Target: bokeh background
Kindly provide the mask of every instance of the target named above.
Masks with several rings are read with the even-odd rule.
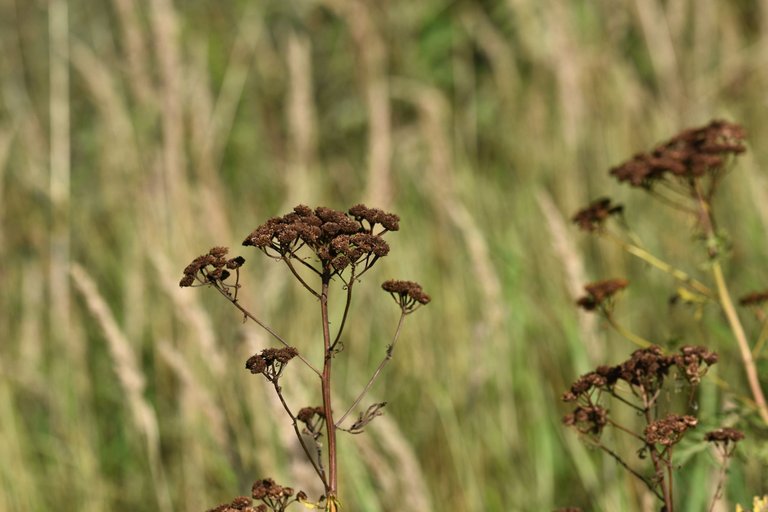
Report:
[[[682,129],[722,117],[745,125],[751,146],[722,189],[717,208],[733,248],[727,272],[736,292],[764,288],[768,196],[768,4],[755,0],[512,0],[502,1],[242,0],[0,0],[0,507],[0,511],[203,510],[249,491],[252,480],[266,476],[308,491],[317,490],[270,388],[242,368],[245,359],[271,341],[211,290],[178,288],[182,268],[213,245],[227,245],[246,257],[241,301],[308,355],[317,357],[316,306],[281,267],[240,242],[256,225],[301,203],[345,209],[360,202],[399,213],[402,230],[388,237],[393,252],[367,276],[358,291],[336,378],[339,402],[353,398],[382,357],[396,324],[397,310],[377,285],[392,277],[419,280],[434,302],[408,319],[394,358],[370,396],[390,403],[364,435],[341,438],[341,487],[345,511],[540,511],[570,505],[589,510],[655,510],[644,491],[615,462],[586,447],[559,423],[566,410],[559,397],[572,380],[595,365],[620,362],[635,348],[596,319],[577,312],[573,303],[585,281],[623,276],[632,282],[617,312],[623,323],[658,343],[703,343],[722,352],[716,372],[736,393],[704,385],[697,403],[707,426],[734,421],[749,434],[732,469],[724,511],[767,491],[765,429],[753,427],[738,398],[745,388],[735,345],[713,307],[700,323],[691,310],[667,305],[674,286],[667,277],[578,232],[568,219],[577,208],[606,193],[627,205],[627,219],[650,247],[697,275],[706,259],[691,224],[652,200],[610,180],[606,170]],[[716,459],[698,438],[680,450],[682,511],[705,511],[716,481]],[[313,378],[296,365],[283,380],[286,394],[298,406],[319,402]],[[638,446],[616,439],[630,457]],[[747,323],[753,338],[760,326]]]

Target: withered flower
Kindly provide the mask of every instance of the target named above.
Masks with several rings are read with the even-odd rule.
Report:
[[[717,444],[719,443],[727,446],[730,443],[736,443],[744,439],[744,433],[734,428],[725,427],[705,433],[705,441]]]
[[[389,254],[389,246],[382,236],[387,232],[398,230],[399,219],[396,215],[360,205],[355,206],[347,213],[325,207],[310,208],[304,205],[299,205],[290,213],[281,217],[275,217],[258,227],[244,240],[243,245],[256,247],[272,257],[281,259],[298,257],[296,253],[303,247],[310,249],[317,257],[321,264],[321,269],[315,269],[318,273],[330,268],[334,273],[339,273],[351,266],[362,265],[365,271],[369,268],[380,258]]]
[[[254,374],[263,374],[270,382],[276,382],[279,378],[283,370],[289,361],[298,355],[298,351],[292,347],[279,348],[281,349],[273,348],[264,349],[258,354],[251,356],[245,364],[245,368]]]
[[[621,205],[613,205],[610,198],[601,198],[592,202],[585,208],[579,211],[572,217],[572,221],[583,231],[593,232],[601,228],[606,220],[610,217],[622,213],[624,207]]]
[[[205,254],[197,257],[184,269],[182,278],[179,284],[182,287],[187,287],[194,286],[195,282],[200,284],[215,283],[222,284],[230,276],[230,272],[226,269],[233,270],[239,269],[245,263],[245,259],[240,256],[229,259],[226,258],[229,249],[225,247],[213,247]]]
[[[663,419],[652,422],[645,428],[645,439],[648,444],[660,444],[668,447],[678,443],[689,429],[693,428],[697,425],[698,421],[695,417],[688,415],[680,415],[672,414]]]
[[[614,295],[628,286],[629,282],[624,279],[610,279],[591,283],[584,286],[587,295],[577,300],[577,305],[588,311],[592,311],[603,305],[609,304]]]
[[[762,291],[760,292],[753,292],[746,295],[742,296],[739,300],[740,305],[745,306],[759,306],[764,304],[768,299],[768,291]]]
[[[706,373],[709,366],[717,363],[719,357],[717,353],[710,351],[702,346],[693,346],[687,345],[680,348],[680,353],[671,357],[674,363],[678,368],[685,379],[692,385],[697,385]]]
[[[580,433],[585,434],[599,435],[607,423],[607,417],[608,411],[604,408],[597,405],[591,406],[580,406],[575,409],[573,413],[566,415],[563,419],[563,424],[576,428]]]
[[[426,294],[418,283],[410,281],[394,280],[387,280],[382,285],[382,289],[390,293],[391,295],[401,308],[402,311],[407,314],[413,312],[418,306],[428,304],[431,300],[430,296]]]
[[[317,406],[315,407],[304,407],[297,413],[296,418],[300,421],[305,424],[307,431],[314,434],[319,432],[322,425],[325,419],[325,413],[322,406]]]
[[[294,494],[294,489],[276,484],[274,480],[270,478],[266,478],[261,480],[257,480],[252,487],[252,496],[254,500],[260,500],[263,504],[263,509],[257,508],[258,511],[270,509],[275,512],[283,512],[292,502],[298,499],[290,499]],[[303,491],[299,491],[297,498],[300,496],[305,499],[306,495]]]
[[[637,154],[631,160],[611,169],[610,174],[634,187],[650,189],[656,184],[663,181],[682,185],[692,195],[698,192],[692,181],[707,175],[715,178],[725,167],[730,157],[743,153],[746,149],[743,144],[746,134],[741,126],[721,120],[716,120],[703,127],[688,129],[683,131],[668,141],[660,145],[650,152]],[[711,187],[715,186],[717,179],[713,179]]]

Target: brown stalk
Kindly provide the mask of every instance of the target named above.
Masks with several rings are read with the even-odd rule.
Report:
[[[328,292],[332,269],[327,263],[322,278],[322,288],[320,296],[324,349],[324,363],[321,378],[323,405],[328,443],[328,479],[325,483],[326,490],[329,503],[333,503],[337,495],[337,464],[336,441],[336,426],[333,419],[332,410],[331,387],[331,375],[333,355],[329,325],[328,304]]]

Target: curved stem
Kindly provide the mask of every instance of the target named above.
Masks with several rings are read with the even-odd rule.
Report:
[[[281,388],[276,381],[272,381],[273,386],[283,407],[291,419],[294,431],[307,458],[311,463],[317,474],[325,486],[327,486],[326,476],[324,470],[322,469],[311,455],[309,449],[306,445],[304,439],[299,430],[296,417],[292,412],[286,402],[281,392]]]
[[[633,343],[643,348],[647,348],[653,345],[653,343],[635,334],[622,326],[615,321],[612,316],[609,312],[605,312],[604,315],[608,323],[620,334],[626,338]]]
[[[724,278],[721,266],[719,260],[713,261],[712,269],[719,295],[721,306],[736,340],[741,355],[749,386],[760,416],[764,423],[768,424],[768,405],[761,387],[754,359],[748,343],[744,329],[737,314]]]
[[[380,363],[372,375],[364,388],[352,404],[336,423],[337,427],[342,424],[344,420],[351,412],[362,400],[368,392],[386,364],[391,360],[394,349],[397,342],[406,313],[402,312],[392,342],[387,348],[385,357]]]
[[[685,285],[689,286],[708,298],[714,298],[714,294],[710,288],[681,270],[676,268],[655,256],[646,250],[636,245],[627,242],[604,230],[601,234],[620,246],[624,250],[630,254],[639,258],[658,269],[670,275]]]
[[[334,350],[340,339],[347,319],[352,297],[352,288],[356,279],[355,268],[353,265],[351,272],[350,278],[346,285],[346,295],[344,311],[338,330],[337,334],[330,346],[330,350]]]
[[[248,318],[252,320],[265,330],[283,345],[287,348],[291,346],[278,334],[271,328],[257,318],[246,309],[240,305],[240,303],[233,299],[226,290],[222,289],[218,284],[213,284],[214,288],[220,293]],[[298,352],[297,356],[304,364],[319,376],[322,374],[307,360]]]

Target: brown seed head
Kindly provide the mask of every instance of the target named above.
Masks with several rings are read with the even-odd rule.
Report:
[[[768,291],[763,291],[759,292],[753,292],[741,297],[739,300],[740,305],[745,306],[759,306],[765,303],[768,299]]]
[[[611,299],[620,291],[624,289],[628,286],[629,282],[624,279],[611,279],[590,283],[584,286],[587,295],[577,300],[577,305],[588,311],[592,311],[605,304],[609,304]]]
[[[576,408],[572,414],[566,415],[563,419],[563,423],[567,426],[571,426],[575,428],[581,433],[586,434],[599,435],[607,423],[607,417],[608,411],[600,406],[594,405],[592,406],[580,406]]]
[[[401,308],[404,313],[409,313],[415,310],[418,306],[428,304],[431,300],[430,296],[424,292],[421,286],[417,283],[412,281],[394,280],[387,280],[382,285],[382,289],[390,293]]]
[[[680,415],[672,414],[663,419],[652,422],[645,428],[645,439],[648,444],[661,444],[665,446],[671,446],[679,442],[687,431],[697,425],[698,421],[695,417],[687,415],[682,416]]]
[[[611,216],[620,214],[623,210],[623,205],[611,205],[611,199],[607,198],[601,198],[592,202],[584,209],[580,210],[572,217],[572,221],[582,230],[591,232],[600,229],[606,220]]]
[[[736,429],[725,427],[708,432],[704,435],[707,442],[727,444],[730,443],[736,443],[744,439],[744,433]]]

